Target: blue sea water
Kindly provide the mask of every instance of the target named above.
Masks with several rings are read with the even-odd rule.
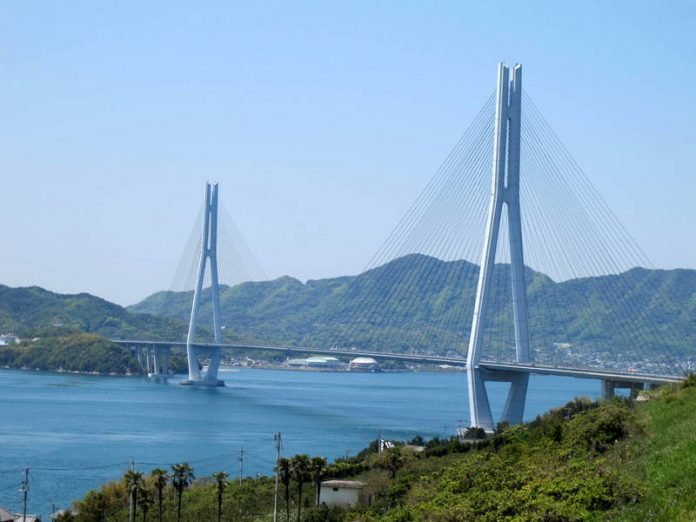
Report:
[[[63,508],[103,482],[120,478],[132,461],[141,472],[185,461],[190,463],[198,477],[224,470],[237,477],[240,469],[240,452],[244,448],[243,475],[272,474],[275,455],[273,433],[282,432],[284,455],[304,453],[332,458],[357,453],[382,431],[384,437],[403,440],[419,435],[427,438],[454,434],[456,427],[469,424],[465,374],[430,372],[365,374],[246,369],[220,372],[227,386],[216,390],[180,386],[178,377],[161,384],[142,378],[107,377],[0,370],[0,506],[20,512],[23,498],[19,490],[24,467],[30,468],[29,512],[50,519],[52,505]],[[525,417],[529,419],[578,396],[597,398],[600,393],[599,381],[547,376],[531,376]],[[489,394],[495,416],[499,417],[507,387],[502,383],[490,383]]]

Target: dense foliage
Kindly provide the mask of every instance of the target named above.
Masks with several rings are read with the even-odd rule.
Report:
[[[0,347],[0,367],[4,367],[37,370],[84,372],[106,374],[136,374],[141,373],[138,363],[129,350],[95,334],[61,330],[61,333],[51,331],[39,332],[47,335],[26,340],[19,344]]]
[[[268,282],[254,282],[223,288],[221,298],[227,339],[309,346],[347,346],[380,351],[419,351],[430,350],[466,353],[472,311],[462,305],[473,300],[479,269],[465,261],[446,262],[420,255],[410,255],[355,276],[302,282],[287,276]],[[530,334],[537,346],[552,347],[554,343],[574,343],[576,352],[582,346],[589,355],[622,346],[631,351],[637,344],[668,347],[676,354],[692,353],[696,342],[696,270],[651,270],[636,268],[618,275],[578,279],[557,283],[540,273],[527,269]],[[181,319],[189,315],[191,293],[160,292],[149,297],[128,310]],[[509,265],[495,265],[491,325],[512,325],[509,291]],[[201,316],[210,320],[210,300],[205,298]],[[494,347],[498,340],[492,337],[486,342]],[[647,325],[656,325],[660,330],[653,330]]]
[[[376,441],[354,458],[341,459],[331,464],[302,455],[280,460],[279,520],[315,522],[421,521],[502,520],[574,521],[585,520],[696,520],[696,500],[691,493],[696,489],[696,442],[691,435],[696,429],[696,379],[692,379],[683,387],[650,392],[653,398],[645,404],[622,399],[599,403],[578,399],[523,426],[500,426],[494,435],[483,438],[478,430],[470,430],[468,439],[435,439],[425,442],[418,438],[409,442],[425,444],[425,451],[419,452],[401,443],[378,454]],[[273,478],[265,477],[221,484],[214,478],[201,478],[183,492],[181,521],[216,520],[219,513],[225,521],[272,520]],[[129,494],[127,479],[90,493],[76,505],[80,514],[63,520],[94,521],[127,521]],[[350,478],[362,481],[371,504],[349,509],[316,505],[312,486],[325,478]],[[163,489],[163,521],[176,521],[176,492],[169,481]],[[154,475],[143,479],[142,486],[146,496],[158,498]],[[140,507],[137,515],[146,521],[159,521],[157,510],[150,506],[146,517]]]

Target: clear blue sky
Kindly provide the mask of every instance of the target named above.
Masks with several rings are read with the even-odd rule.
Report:
[[[13,286],[38,285],[60,292],[87,291],[126,305],[168,287],[200,204],[205,179],[221,181],[221,199],[270,276],[288,274],[304,279],[359,273],[424,186],[494,87],[496,63],[524,63],[525,87],[584,170],[656,266],[695,268],[696,164],[693,158],[696,72],[696,3],[684,1],[454,2],[190,2],[90,1],[50,2],[0,2],[0,142],[2,250],[0,283]]]

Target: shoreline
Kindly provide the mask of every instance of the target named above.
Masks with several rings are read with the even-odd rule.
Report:
[[[425,367],[394,369],[383,369],[379,372],[361,371],[350,371],[346,369],[315,368],[307,367],[288,367],[281,364],[246,365],[227,365],[221,364],[219,371],[252,370],[297,371],[303,372],[332,373],[374,374],[415,373],[461,373],[465,371],[459,367]],[[54,369],[45,369],[22,367],[1,366],[0,370],[5,370],[44,374],[74,375],[98,377],[139,378],[152,379],[145,373],[125,373],[111,372],[107,373],[94,371],[90,372],[74,370]],[[181,372],[164,376],[166,378],[174,378],[187,375]]]

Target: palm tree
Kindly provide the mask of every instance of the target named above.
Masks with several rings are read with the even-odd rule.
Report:
[[[154,504],[154,500],[151,493],[149,489],[142,489],[140,497],[138,501],[138,504],[141,508],[143,515],[142,521],[146,522],[148,512],[150,507]]]
[[[282,457],[278,460],[277,469],[280,482],[283,484],[284,488],[285,497],[286,515],[286,522],[289,522],[290,516],[290,481],[291,477],[290,472],[290,460],[286,458]]]
[[[129,522],[135,522],[135,517],[136,513],[138,492],[142,486],[143,473],[132,469],[125,473],[124,478],[129,497]]]
[[[304,454],[300,454],[290,459],[290,473],[293,479],[297,482],[298,492],[298,510],[297,521],[301,522],[302,495],[304,482],[309,479],[309,457]]]
[[[321,484],[322,481],[325,477],[328,470],[327,467],[327,459],[323,457],[315,457],[311,459],[309,466],[309,472],[315,487],[315,503],[317,506],[320,504]]]
[[[187,463],[182,463],[180,464],[176,464],[172,466],[172,484],[177,493],[177,512],[176,521],[180,522],[181,510],[181,501],[183,492],[186,490],[195,478],[192,467]]]
[[[228,476],[228,473],[221,471],[213,474],[213,478],[214,478],[216,482],[217,492],[218,514],[218,522],[221,522],[222,517],[222,513],[223,493],[228,484],[227,480]]]
[[[155,468],[151,473],[152,480],[155,487],[157,491],[158,513],[158,518],[159,522],[162,522],[163,508],[163,492],[168,483],[169,477],[166,471],[160,468]]]

